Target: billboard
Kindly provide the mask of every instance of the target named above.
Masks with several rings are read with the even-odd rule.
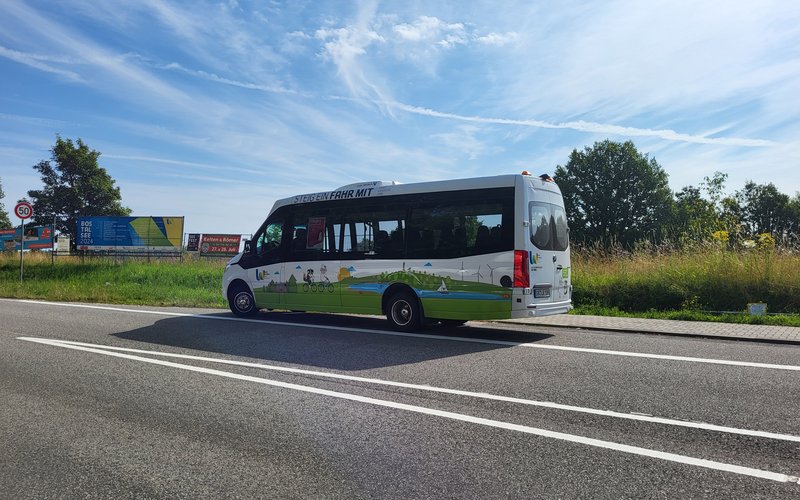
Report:
[[[102,251],[180,251],[182,246],[184,221],[184,217],[152,216],[146,217],[79,217],[77,223],[76,246],[79,250]]]
[[[237,234],[203,234],[200,245],[200,254],[211,256],[215,255],[224,256],[236,255],[239,251],[241,235]]]
[[[52,226],[25,226],[24,249],[47,249],[52,248]],[[6,229],[0,230],[0,250],[17,251],[20,249],[20,242],[21,226],[14,229]]]

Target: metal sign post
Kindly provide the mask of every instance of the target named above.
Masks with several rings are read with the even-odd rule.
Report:
[[[23,280],[23,257],[24,253],[25,225],[25,219],[30,218],[33,214],[33,208],[31,204],[27,202],[19,202],[15,207],[14,211],[16,216],[21,219],[20,248],[20,284]]]

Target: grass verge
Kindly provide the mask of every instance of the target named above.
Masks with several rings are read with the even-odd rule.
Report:
[[[674,320],[731,323],[778,326],[787,326],[800,327],[800,314],[789,314],[754,316],[743,313],[713,313],[701,311],[684,310],[676,311],[657,311],[627,312],[614,308],[594,306],[578,306],[569,313],[571,314],[634,318],[640,318]]]
[[[23,283],[19,282],[19,260],[7,256],[0,259],[0,296],[4,297],[59,301],[192,307],[227,307],[221,296],[221,283],[224,264],[219,261],[198,260],[181,263],[130,261],[116,264],[113,259],[88,259],[84,262],[72,257],[59,257],[53,265],[45,254],[32,254],[25,257]]]

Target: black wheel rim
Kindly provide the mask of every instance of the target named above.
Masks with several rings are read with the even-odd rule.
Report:
[[[240,312],[245,313],[249,312],[253,308],[253,303],[251,295],[247,292],[239,292],[235,297],[234,302],[235,306]]]

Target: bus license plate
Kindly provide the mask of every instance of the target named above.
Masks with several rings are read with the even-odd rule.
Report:
[[[534,288],[534,298],[549,298],[550,296],[550,289],[540,288]]]

